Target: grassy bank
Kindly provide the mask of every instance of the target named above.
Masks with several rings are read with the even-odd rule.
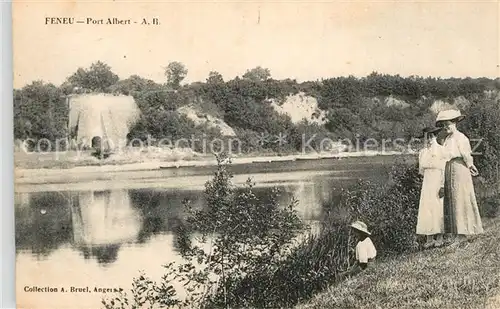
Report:
[[[486,233],[470,241],[462,241],[460,245],[411,253],[379,261],[365,272],[333,286],[315,296],[312,300],[297,306],[296,309],[328,308],[355,308],[360,309],[367,308],[401,309],[405,308],[466,309],[496,309],[500,307],[500,217],[485,220],[485,227]]]
[[[343,294],[333,293],[331,297],[345,296],[338,304],[326,298],[325,303],[336,304],[333,308],[359,308],[356,296],[360,301],[368,297],[365,308],[377,308],[368,296],[374,294],[382,308],[413,308],[411,307],[388,307],[382,304],[389,299],[398,305],[399,301],[398,297],[411,300],[422,293],[417,289],[398,285],[421,282],[420,275],[433,280],[427,290],[423,290],[422,298],[432,299],[432,294],[425,294],[433,289],[432,284],[439,284],[443,290],[458,288],[451,283],[458,277],[473,281],[465,283],[459,281],[457,285],[471,284],[464,287],[479,295],[483,290],[487,291],[498,285],[498,281],[484,282],[476,282],[483,274],[471,267],[447,273],[446,267],[451,263],[442,258],[434,265],[428,266],[434,257],[426,257],[427,251],[419,253],[421,239],[415,237],[415,230],[421,186],[421,178],[416,165],[400,162],[394,165],[390,173],[389,182],[384,185],[362,180],[356,185],[342,192],[324,205],[326,215],[320,233],[309,237],[302,243],[272,272],[261,272],[246,278],[235,287],[235,307],[256,307],[291,308],[300,303],[306,302],[338,282],[342,282],[340,286],[352,287],[351,283],[344,282],[346,273],[349,273],[354,261],[353,251],[348,249],[354,247],[347,225],[354,220],[360,219],[368,224],[372,232],[372,239],[377,247],[379,261],[386,261],[386,273],[381,273],[376,279],[395,277],[400,273],[401,279],[380,283],[383,290],[378,294],[370,290],[363,294],[357,294],[374,279],[371,272],[364,273],[368,281],[354,281],[360,284]],[[486,203],[487,199],[483,197],[483,188],[478,187],[480,209],[485,219],[498,215],[498,195],[489,197],[496,200]],[[499,237],[472,250],[469,257],[463,254],[456,257],[455,265],[459,265],[461,259],[473,257],[480,254],[489,255]],[[475,266],[486,267],[486,271],[491,272],[492,267],[497,267],[499,252],[496,248],[496,261],[471,261]],[[418,270],[428,270],[433,276],[411,273],[412,266]],[[439,281],[444,275],[439,272],[446,272],[446,281]],[[405,262],[410,262],[408,267],[398,265]],[[488,222],[487,229],[490,234],[498,231],[491,231]],[[448,248],[446,252],[454,252],[453,248]],[[322,308],[324,304],[318,304],[317,308]]]

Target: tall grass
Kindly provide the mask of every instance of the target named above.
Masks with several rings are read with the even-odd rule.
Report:
[[[361,181],[349,190],[343,190],[340,194],[324,205],[325,217],[318,233],[308,235],[299,246],[295,247],[289,255],[281,261],[277,267],[268,268],[264,265],[241,279],[233,281],[230,287],[232,298],[230,302],[235,308],[250,307],[265,308],[290,307],[309,298],[335,281],[341,280],[350,273],[354,260],[354,243],[350,234],[349,223],[357,219],[365,221],[372,229],[372,238],[381,256],[417,249],[414,229],[416,224],[421,180],[416,166],[401,162],[396,164],[391,172],[389,183],[382,187],[370,181]]]
[[[354,264],[354,241],[350,234],[349,223],[355,220],[362,220],[367,223],[372,233],[371,238],[378,250],[378,259],[393,258],[399,254],[418,251],[419,247],[415,231],[418,211],[422,178],[418,173],[418,166],[404,161],[395,163],[390,173],[390,181],[384,185],[362,180],[348,190],[344,190],[324,205],[325,217],[319,233],[311,234],[297,247],[271,272],[266,271],[265,267],[237,282],[233,282],[231,286],[233,298],[231,302],[235,308],[249,307],[262,308],[288,308],[306,300],[333,283],[340,281],[349,276]],[[498,195],[479,199],[481,211],[484,215],[490,217],[498,214]]]

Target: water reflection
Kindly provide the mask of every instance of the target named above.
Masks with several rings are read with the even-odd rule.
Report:
[[[92,257],[96,258],[99,263],[104,264],[110,263],[116,261],[119,249],[122,244],[135,242],[142,224],[142,219],[134,208],[131,207],[131,203],[129,195],[126,190],[115,190],[111,191],[101,191],[81,192],[76,194],[76,198],[70,198],[71,219],[73,230],[73,240],[74,246],[82,252],[85,259]]]
[[[156,236],[162,235],[174,240],[165,250],[176,254],[175,241],[176,227],[183,218],[183,201],[188,200],[194,207],[203,207],[205,203],[204,191],[194,190],[162,189],[119,189],[115,190],[72,192],[48,192],[18,193],[15,200],[16,230],[16,249],[19,254],[28,254],[39,260],[51,259],[50,255],[59,250],[68,249],[74,251],[84,260],[95,260],[102,266],[116,263],[124,247],[147,250]],[[340,180],[333,177],[321,176],[285,183],[272,183],[259,187],[254,187],[255,194],[264,202],[269,198],[272,187],[277,186],[280,192],[278,200],[282,205],[288,204],[293,196],[298,200],[297,208],[298,214],[303,220],[310,222],[320,221],[324,217],[322,204],[342,188],[348,187],[353,181]]]
[[[138,189],[136,190],[129,190],[130,199],[133,206],[140,214],[143,220],[142,226],[136,241],[140,244],[145,244],[154,235],[175,233],[177,226],[183,215],[183,200],[189,200],[194,207],[202,207],[204,203],[204,195],[201,191],[146,189]]]
[[[121,247],[134,244],[145,246],[154,235],[162,234],[175,235],[176,228],[183,216],[183,201],[188,200],[194,207],[204,207],[205,197],[202,191],[147,189],[137,190],[113,190],[101,191],[22,193],[16,194],[16,247],[19,252],[28,252],[40,259],[46,259],[53,252],[62,247],[70,247],[79,252],[84,259],[96,259],[102,265],[115,262]],[[294,195],[298,200],[297,209],[300,217],[307,221],[321,220],[321,204],[328,196],[327,192],[332,188],[331,181],[304,181],[280,186],[279,202],[283,205],[288,204]],[[269,198],[270,187],[258,187],[254,189],[257,196],[264,201]]]
[[[131,280],[142,270],[159,280],[163,271],[161,265],[169,262],[182,260],[175,247],[176,227],[183,218],[183,201],[187,200],[196,207],[203,207],[205,203],[204,191],[179,189],[147,189],[121,190],[65,191],[62,187],[60,192],[15,193],[16,263],[16,287],[21,292],[24,286],[97,286],[130,288]],[[323,174],[311,177],[311,173],[290,172],[272,176],[265,175],[266,183],[258,181],[254,193],[264,201],[269,198],[272,187],[276,186],[280,189],[279,202],[285,206],[294,195],[298,200],[297,209],[299,216],[306,221],[318,222],[325,216],[322,207],[323,202],[336,195],[343,188],[349,187],[355,180],[338,179],[338,174]],[[70,304],[80,304],[88,309],[100,307],[101,294],[60,294],[57,299],[47,298],[45,294],[40,293],[27,297],[40,307],[66,307]],[[387,179],[371,170],[367,175],[377,176],[379,181]],[[36,276],[40,273],[47,273],[51,276]]]
[[[73,232],[70,209],[68,206],[68,197],[63,194],[56,192],[47,192],[49,193],[38,194],[24,193],[15,195],[15,234],[16,250],[29,251],[35,256],[40,259],[47,258],[51,253],[67,243],[71,242],[71,236]]]

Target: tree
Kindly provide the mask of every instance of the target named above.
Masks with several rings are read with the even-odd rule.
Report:
[[[67,80],[71,86],[75,87],[79,87],[83,89],[98,92],[109,92],[109,88],[113,85],[118,82],[119,78],[116,74],[112,72],[111,67],[101,61],[97,61],[91,65],[89,69],[80,68],[71,76]]]
[[[269,69],[267,68],[263,68],[260,66],[258,66],[250,70],[247,70],[246,73],[242,76],[244,79],[248,79],[254,81],[265,81],[272,77]]]
[[[232,291],[246,276],[264,272],[274,273],[282,260],[292,248],[294,238],[305,229],[295,210],[296,200],[292,198],[288,205],[281,205],[278,200],[278,193],[275,189],[269,198],[262,198],[256,194],[253,183],[249,180],[244,188],[237,190],[232,181],[233,174],[228,170],[230,160],[223,154],[217,157],[218,167],[212,180],[207,182],[205,188],[206,206],[201,209],[196,208],[185,201],[186,216],[185,223],[178,228],[177,235],[178,250],[187,261],[175,268],[173,264],[165,265],[167,272],[159,284],[143,276],[135,280],[131,300],[124,292],[120,297],[102,301],[106,308],[142,308],[146,305],[165,307],[173,306],[190,308],[223,307],[239,308],[240,297]],[[172,278],[177,278],[186,290],[188,297],[183,303],[177,299],[177,292],[172,284]]]
[[[219,73],[215,71],[211,71],[206,81],[209,84],[219,84],[224,83],[223,76]]]
[[[68,116],[68,109],[62,94],[61,90],[52,84],[48,84],[41,81],[36,81],[21,89],[14,91],[14,128],[15,138],[23,139],[28,137],[37,140],[44,138],[53,141],[58,138],[64,138],[66,133],[66,127]]]
[[[162,87],[158,84],[157,84],[152,80],[143,78],[137,75],[131,75],[129,78],[119,81],[109,88],[111,92],[117,92],[126,95],[136,95],[139,93],[149,91],[157,91]]]
[[[167,78],[167,84],[174,89],[179,89],[181,83],[187,75],[188,71],[186,67],[182,64],[182,63],[174,61],[176,62],[170,62],[166,68],[165,69],[165,75]]]

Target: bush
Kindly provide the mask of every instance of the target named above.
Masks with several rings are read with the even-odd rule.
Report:
[[[309,234],[307,238],[301,242],[297,248],[273,270],[263,269],[250,275],[233,285],[233,295],[238,296],[233,301],[237,308],[246,308],[250,307],[259,308],[291,308],[300,301],[310,298],[314,293],[323,289],[351,265],[353,260],[349,250],[351,246],[347,226],[336,226],[329,229],[324,229],[318,234]]]
[[[380,256],[409,251],[416,249],[415,236],[415,230],[418,212],[422,177],[418,173],[418,166],[399,162],[394,165],[390,173],[390,181],[383,187],[370,181],[361,180],[351,190],[343,190],[342,194],[325,205],[326,210],[330,213],[327,224],[335,226],[340,225],[346,225],[355,220],[361,220],[367,224],[372,233],[372,239],[376,245]]]
[[[417,166],[401,162],[395,165],[391,172],[390,182],[383,188],[374,182],[361,180],[349,190],[344,190],[324,205],[326,216],[318,234],[310,234],[272,271],[262,268],[231,285],[235,298],[231,302],[238,307],[272,308],[281,307],[292,307],[299,302],[309,298],[335,281],[341,280],[349,273],[354,261],[354,245],[349,226],[352,221],[359,219],[365,221],[372,231],[372,237],[380,256],[416,250],[415,230],[421,183],[421,178],[418,174]]]
[[[206,184],[206,208],[194,208],[186,201],[187,218],[184,223],[179,225],[177,233],[177,247],[187,262],[176,266],[172,264],[165,265],[166,271],[161,282],[157,283],[142,275],[135,280],[131,292],[133,298],[129,299],[126,292],[117,297],[102,301],[106,308],[141,308],[149,304],[151,308],[156,307],[185,306],[190,308],[203,307],[234,307],[240,296],[235,293],[235,283],[242,282],[249,276],[260,273],[275,273],[280,261],[290,252],[293,240],[305,227],[295,212],[295,199],[287,205],[280,205],[277,196],[278,192],[274,191],[270,198],[263,200],[256,195],[250,179],[242,190],[236,190],[231,181],[232,175],[228,168],[226,158],[222,156],[218,158],[218,167],[213,179]],[[184,284],[188,298],[182,301],[177,298],[177,292],[171,283],[174,279]]]
[[[362,220],[368,225],[372,233],[371,237],[377,249],[379,258],[417,250],[418,246],[415,230],[417,221],[422,178],[418,173],[418,166],[401,161],[395,164],[390,173],[390,181],[383,187],[373,182],[362,180],[347,190],[343,190],[324,205],[326,217],[318,234],[311,234],[295,248],[273,273],[263,271],[247,277],[234,288],[240,298],[237,304],[258,307],[292,307],[299,302],[309,298],[329,285],[342,279],[347,275],[354,262],[354,243],[350,236],[349,225],[353,220]],[[480,201],[480,208],[483,216],[490,217],[498,215],[500,211],[500,196],[493,196]]]
[[[471,99],[471,107],[466,111],[467,117],[464,121],[461,128],[468,136],[471,139],[479,140],[478,148],[472,150],[480,155],[475,157],[475,164],[487,181],[494,185],[498,185],[500,181],[500,116],[500,100],[497,98],[490,98],[484,96],[476,96]],[[474,148],[476,143],[474,143],[470,146]]]
[[[490,218],[494,218],[500,215],[500,193],[499,195],[486,197],[479,200],[479,209],[481,217]]]
[[[194,103],[204,112],[221,118],[234,129],[248,130],[256,133],[276,136],[280,133],[290,136],[301,127],[294,125],[288,117],[278,114],[267,102],[272,98],[282,101],[289,95],[302,91],[317,98],[320,109],[327,114],[326,128],[339,139],[360,137],[361,142],[368,138],[392,139],[413,137],[434,116],[428,108],[437,100],[453,99],[462,96],[472,102],[470,113],[471,132],[489,140],[484,146],[488,154],[499,144],[494,142],[498,137],[497,130],[485,131],[491,125],[498,127],[495,121],[498,117],[498,100],[484,95],[485,90],[499,91],[499,80],[479,79],[443,79],[393,76],[374,73],[364,78],[342,77],[299,83],[294,80],[276,80],[268,78],[238,78],[225,82],[220,74],[214,72],[206,83],[198,82],[185,85],[175,91],[169,87],[135,75],[120,81],[107,65],[99,61],[87,69],[80,69],[59,87],[37,82],[14,91],[14,133],[16,138],[23,139],[28,137],[36,139],[47,138],[52,141],[66,135],[66,125],[69,112],[61,95],[71,93],[74,86],[97,91],[120,93],[133,96],[146,119],[144,123],[152,123],[147,133],[143,128],[133,130],[132,135],[163,134],[169,120],[173,122],[168,131],[183,131],[186,124],[181,120],[169,119],[169,114],[181,106]],[[285,146],[272,142],[262,145],[261,149],[283,152],[301,149],[294,138]],[[388,95],[406,101],[410,106],[401,108],[387,105],[384,100]],[[492,169],[486,168],[478,161],[479,168],[499,174],[498,168]],[[493,157],[487,157],[487,161],[494,162]],[[196,128],[195,134],[202,133]]]

